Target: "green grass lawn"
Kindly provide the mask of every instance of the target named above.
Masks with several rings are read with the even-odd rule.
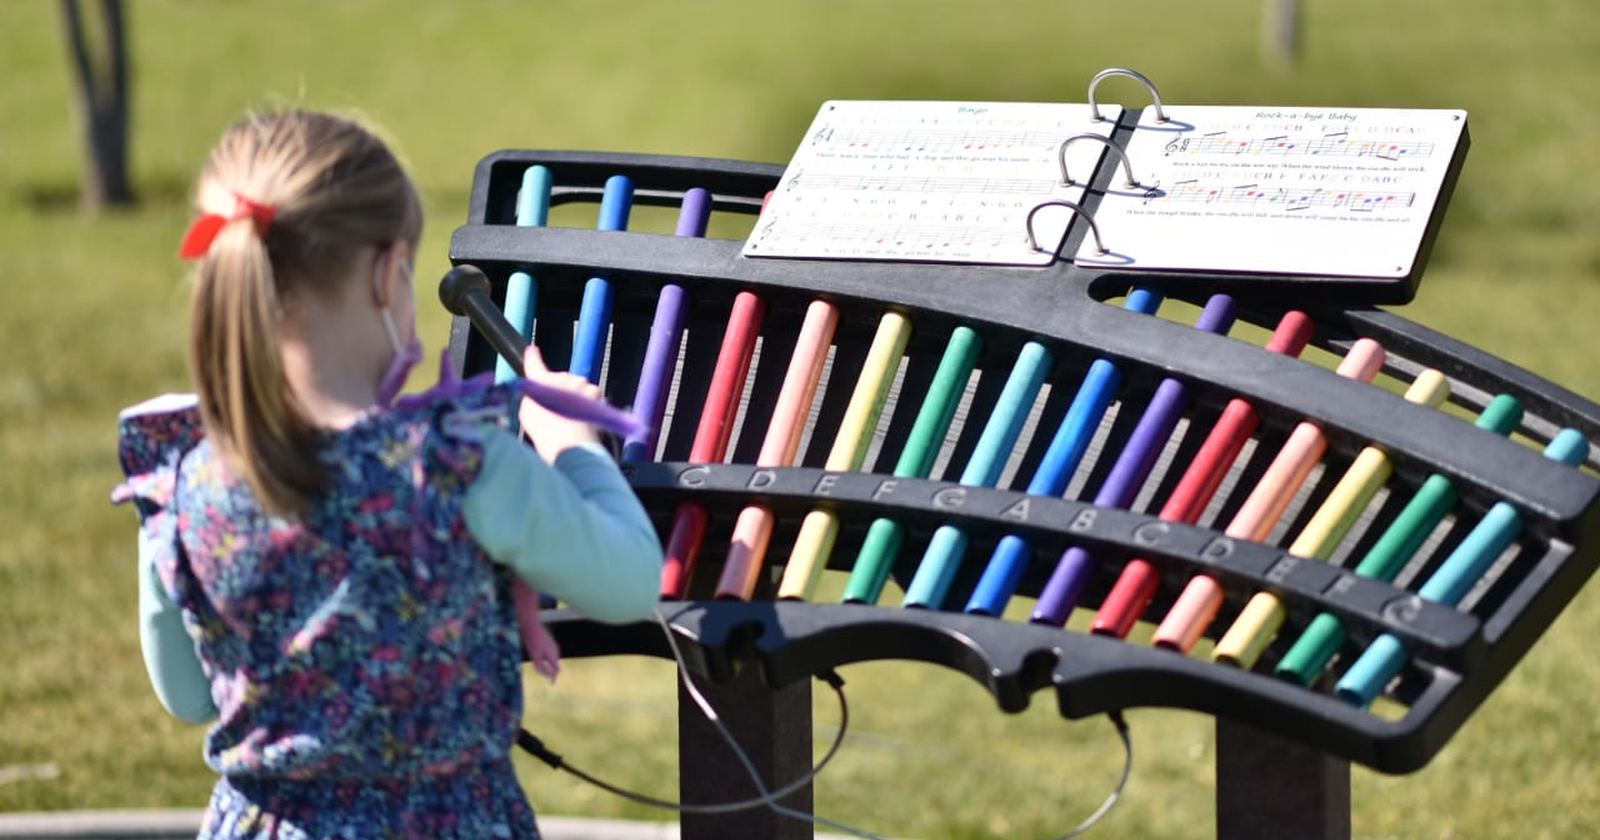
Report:
[[[201,731],[177,725],[156,704],[139,662],[134,619],[133,515],[105,503],[115,481],[114,412],[157,391],[184,389],[185,271],[173,254],[190,214],[186,193],[205,152],[225,125],[246,109],[292,103],[357,110],[384,126],[411,164],[430,214],[418,278],[436,277],[445,268],[447,235],[464,216],[473,163],[488,151],[508,147],[638,151],[783,161],[824,98],[946,98],[1083,101],[1086,78],[1105,65],[1136,66],[1157,80],[1169,102],[1461,107],[1471,111],[1473,147],[1412,317],[1518,363],[1591,398],[1600,397],[1600,344],[1588,319],[1600,311],[1600,102],[1600,8],[1581,0],[1307,3],[1304,63],[1293,71],[1265,71],[1258,57],[1259,1],[1102,3],[754,2],[615,3],[145,2],[131,9],[136,95],[133,171],[144,200],[139,209],[88,220],[73,209],[79,155],[54,4],[33,0],[0,9],[0,457],[0,767],[53,763],[58,776],[0,782],[0,810],[203,805],[212,778],[200,760]],[[1025,715],[1003,716],[975,683],[929,666],[869,663],[848,669],[854,736],[816,788],[820,813],[897,836],[1024,837],[1059,833],[1096,806],[1116,777],[1121,754],[1109,725],[1061,720],[1043,695]],[[1430,767],[1410,777],[1355,772],[1355,830],[1364,837],[1591,837],[1600,832],[1600,664],[1589,641],[1600,635],[1600,587],[1590,586]],[[674,684],[663,662],[571,661],[559,687],[529,686],[531,721],[574,761],[630,784],[674,795]],[[1102,836],[1210,836],[1212,831],[1211,721],[1193,714],[1138,709],[1130,714],[1138,757],[1127,794]],[[529,764],[525,781],[543,813],[662,818]],[[421,326],[436,349],[445,340],[445,314],[428,305]],[[818,739],[837,719],[830,694],[817,692]]]

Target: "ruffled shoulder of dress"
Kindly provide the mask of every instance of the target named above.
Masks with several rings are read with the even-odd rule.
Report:
[[[491,433],[513,428],[520,395],[508,386],[492,384],[487,378],[474,378],[426,393],[425,413],[429,428],[424,453],[428,471],[438,478],[452,474],[461,487],[471,484],[481,468],[485,445]]]
[[[119,458],[125,480],[113,489],[111,497],[114,504],[138,500],[142,515],[166,506],[170,501],[175,486],[177,467],[181,456],[204,440],[204,431],[195,394],[166,394],[129,407],[121,412],[118,419],[118,438]]]
[[[464,381],[450,379],[430,390],[405,396],[387,408],[377,410],[357,426],[338,436],[324,455],[325,463],[342,478],[336,485],[378,499],[391,499],[408,507],[415,557],[431,556],[430,544],[452,544],[468,537],[460,511],[467,492],[482,470],[490,437],[511,427],[520,396],[481,377]]]
[[[454,395],[443,401],[445,409],[438,414],[441,429],[448,437],[481,443],[484,433],[493,428],[504,429],[513,427],[521,396],[512,386],[492,384],[486,380],[482,380],[465,392]]]
[[[356,474],[376,469],[389,472],[401,467],[413,486],[441,488],[470,485],[481,467],[485,443],[492,434],[512,427],[520,397],[514,391],[483,376],[465,380],[447,377],[433,388],[404,396],[385,408],[376,408],[351,428],[332,436],[322,455],[325,464],[353,485],[371,485],[375,476]]]

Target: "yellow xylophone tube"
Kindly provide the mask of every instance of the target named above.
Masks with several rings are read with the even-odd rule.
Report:
[[[1393,470],[1385,451],[1375,446],[1367,446],[1360,453],[1289,548],[1289,555],[1325,562],[1381,486],[1385,484]],[[1255,594],[1216,645],[1213,656],[1218,663],[1251,669],[1274,638],[1286,618],[1286,612],[1279,597],[1267,592]],[[1422,372],[1403,395],[1408,402],[1437,408],[1449,393],[1449,382],[1440,371],[1430,369]]]
[[[861,378],[857,381],[824,468],[836,472],[854,471],[861,468],[888,393],[910,338],[911,323],[904,315],[890,311],[882,317],[864,363]],[[810,599],[817,579],[831,554],[839,526],[837,514],[817,507],[808,513],[802,523],[779,586],[778,597],[782,599]]]
[[[1228,538],[1260,542],[1265,540],[1326,450],[1326,440],[1322,428],[1306,419],[1296,426],[1224,531]],[[1190,579],[1157,627],[1152,639],[1154,646],[1186,653],[1191,650],[1223,606],[1226,593],[1221,583],[1212,575],[1201,573]],[[1370,383],[1384,362],[1384,351],[1376,341],[1362,337],[1351,346],[1335,372],[1343,377]]]
[[[756,462],[758,467],[793,466],[811,406],[814,400],[838,320],[838,310],[833,304],[817,299],[808,308]],[[743,509],[736,521],[725,565],[716,590],[716,597],[748,600],[753,596],[774,525],[774,515],[765,505],[753,504]]]

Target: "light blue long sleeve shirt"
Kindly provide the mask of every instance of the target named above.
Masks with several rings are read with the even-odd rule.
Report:
[[[509,432],[496,428],[486,434],[483,466],[464,496],[462,512],[469,533],[491,559],[509,566],[520,578],[591,618],[610,624],[646,619],[658,598],[662,549],[645,512],[605,450],[594,444],[570,447],[549,464]],[[178,608],[167,595],[155,567],[156,552],[141,539],[139,565],[140,648],[159,701],[176,717],[190,723],[202,723],[218,716],[207,680]]]

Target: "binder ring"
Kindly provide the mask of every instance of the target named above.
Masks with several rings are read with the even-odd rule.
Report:
[[[1103,244],[1098,228],[1093,216],[1076,203],[1064,200],[1050,200],[1036,205],[1031,209],[1026,218],[1026,225],[1028,240],[1031,249],[1035,251],[1046,250],[1039,247],[1034,230],[1034,220],[1037,213],[1045,207],[1058,206],[1069,208],[1079,217],[1087,221],[1090,227],[1098,253],[1105,254],[1109,252]]]
[[[1068,138],[1061,143],[1058,152],[1062,186],[1072,186],[1076,184],[1068,174],[1066,158],[1067,150],[1071,143],[1081,140],[1092,140],[1102,143],[1120,160],[1125,175],[1126,187],[1143,187],[1134,178],[1129,160],[1124,151],[1108,139],[1097,134],[1091,133],[1081,133]]]
[[[1168,121],[1163,109],[1159,93],[1155,85],[1148,77],[1137,71],[1131,69],[1116,67],[1103,70],[1096,74],[1089,83],[1088,96],[1093,121],[1098,122],[1106,121],[1099,111],[1096,95],[1097,86],[1104,79],[1115,76],[1126,76],[1134,79],[1143,85],[1151,94],[1156,114],[1157,122],[1164,123]]]

